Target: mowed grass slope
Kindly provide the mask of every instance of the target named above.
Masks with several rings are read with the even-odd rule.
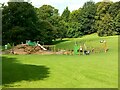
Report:
[[[74,49],[75,42],[76,43],[79,45],[83,45],[85,43],[88,48],[103,48],[103,44],[99,42],[102,40],[106,40],[107,41],[107,45],[109,49],[115,48],[114,49],[114,50],[118,49],[118,36],[114,36],[104,37],[98,37],[97,34],[93,34],[91,35],[87,35],[81,38],[69,38],[63,39],[63,41],[62,42],[58,41],[61,43],[56,44],[56,49],[64,49],[69,50],[70,49]]]
[[[101,38],[106,40],[108,44],[109,50],[107,53],[102,52],[89,55],[88,56],[84,55],[79,56],[79,55],[30,55],[4,55],[3,58],[3,87],[13,87],[32,88],[117,88],[118,86],[118,38],[117,36],[113,36],[111,37],[102,37],[104,38]],[[89,35],[82,38],[70,39],[65,39],[66,41],[59,43],[56,44],[56,48],[61,48],[72,49],[74,45],[75,40],[79,42],[83,41],[87,41],[86,44],[92,47],[100,47],[97,45],[101,44],[99,42],[101,39],[94,34],[93,35]]]

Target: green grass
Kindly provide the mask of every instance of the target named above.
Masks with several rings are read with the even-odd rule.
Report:
[[[3,88],[6,87],[35,88],[117,88],[118,86],[118,38],[117,36],[114,36],[110,37],[103,37],[108,43],[109,49],[110,50],[106,53],[103,52],[89,55],[88,56],[82,55],[81,56],[77,55],[71,56],[73,55],[2,55],[3,59],[2,61],[3,65],[2,70],[3,68],[3,74],[2,72],[3,78]],[[97,43],[102,39],[93,34],[93,35],[89,35],[82,38],[75,38],[67,39],[63,42],[56,43],[56,48],[66,48],[64,49],[72,48],[74,44],[74,41],[77,40],[78,42],[87,40],[87,45],[92,46],[99,47],[98,45],[101,43]]]
[[[106,40],[107,42],[108,47],[110,48],[113,47],[111,48],[115,47],[117,49],[118,46],[115,46],[119,44],[117,44],[118,42],[118,36],[114,36],[104,37],[98,37],[97,34],[93,34],[91,35],[87,35],[81,38],[67,38],[62,40],[66,42],[61,42],[57,44],[56,45],[56,49],[67,49],[65,50],[69,49],[67,50],[72,49],[73,49],[76,41],[78,45],[83,45],[83,43],[85,43],[87,47],[95,47],[93,48],[97,47],[98,47],[98,48],[103,46],[102,42],[101,44],[100,41],[101,40]],[[57,40],[56,42],[58,42]]]

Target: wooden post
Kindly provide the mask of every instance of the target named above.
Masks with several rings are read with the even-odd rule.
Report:
[[[80,54],[80,48],[79,50],[79,56]]]
[[[107,44],[105,40],[104,43],[104,50],[106,54],[107,48]]]

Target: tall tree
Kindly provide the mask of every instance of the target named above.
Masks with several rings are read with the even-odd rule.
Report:
[[[101,20],[104,16],[107,12],[108,13],[109,8],[112,4],[112,2],[103,2],[105,1],[96,3],[97,10],[96,13],[96,21],[99,20]]]
[[[116,2],[111,5],[108,10],[109,13],[114,19],[120,11],[120,1],[118,2]]]
[[[79,22],[80,10],[82,9],[80,8],[77,10],[75,10],[71,12],[69,18],[69,22]]]
[[[37,25],[38,31],[37,29],[38,32],[36,33],[38,33],[35,38],[35,40],[41,41],[39,42],[42,44],[51,44],[53,39],[54,39],[53,34],[54,36],[54,28],[52,24],[51,26],[51,23],[46,20],[41,20],[43,21],[39,21]]]
[[[49,21],[51,17],[51,16],[56,15],[58,15],[58,10],[53,7],[50,5],[45,5],[41,6],[41,7],[37,9],[37,12],[39,19],[44,20],[45,20]]]
[[[57,38],[60,38],[62,41],[62,39],[67,37],[66,32],[67,34],[67,27],[66,29],[67,23],[63,20],[59,20],[58,25],[57,29],[58,27],[57,31],[58,29],[57,34]]]
[[[114,29],[115,27],[115,31],[118,32],[116,33],[120,35],[120,11],[115,18],[114,21],[115,25]]]
[[[83,9],[82,7],[80,11],[79,24],[80,22],[82,26],[81,29],[83,30],[80,30],[84,33],[82,34],[90,34],[96,31],[94,29],[93,27],[95,22],[96,8],[95,3],[91,1],[88,2],[87,2],[83,5]]]
[[[101,36],[109,36],[117,34],[116,33],[115,28],[114,30],[114,26],[113,23],[114,25],[112,17],[107,13],[108,14],[105,14],[103,18],[101,18],[103,19],[99,21],[97,26],[99,27],[97,27],[98,31],[98,35]]]
[[[70,11],[67,6],[66,8],[63,12],[61,16],[64,21],[67,22],[69,21]]]
[[[69,25],[67,32],[67,36],[70,38],[75,38],[83,36],[83,32],[82,34],[81,29],[80,23],[76,22],[70,22]]]
[[[27,39],[34,40],[34,38],[36,35],[37,34],[36,29],[36,23],[38,19],[37,20],[37,16],[33,6],[29,3],[25,2],[8,2],[8,6],[4,6],[3,9],[2,19],[3,29],[2,33],[3,37],[3,44],[4,44],[8,42],[15,43],[19,43],[23,41],[23,42]]]
[[[51,34],[52,38],[52,39],[56,40],[54,39],[61,38],[61,39],[66,36],[65,35],[66,30],[64,22],[59,15],[58,10],[59,9],[56,9],[53,7],[49,5],[45,5],[41,6],[38,10],[37,8],[37,13],[40,20],[47,20],[45,21],[49,22],[49,25],[50,23],[53,28],[51,29],[53,29]]]
[[[119,34],[119,19],[120,5],[119,6],[120,2],[116,2],[114,3],[109,1],[107,2],[100,2],[96,4],[97,6],[96,22],[96,26],[95,26],[98,31],[98,35],[100,36],[104,36],[105,34],[105,36],[110,35]],[[110,22],[109,23],[109,25],[106,23],[106,26],[104,26],[102,22],[104,22],[106,19],[106,22]],[[100,29],[99,27],[98,27],[100,23],[101,23],[100,27],[101,27],[101,31]],[[109,26],[110,28],[107,27]],[[102,27],[103,25],[104,27]],[[106,17],[107,16],[109,17]],[[103,30],[104,29],[106,30]]]
[[[40,7],[37,11],[38,16],[40,20],[45,20],[49,22],[53,27],[53,34],[52,32],[51,37],[52,35],[54,40],[58,38],[61,38],[61,40],[64,36],[65,31],[64,28],[64,22],[62,22],[60,15],[59,17],[58,9],[56,9],[50,5],[44,5]]]
[[[81,23],[80,25],[79,20],[80,12],[81,8],[77,9],[79,10],[75,10],[70,13],[69,22],[67,33],[67,36],[71,38],[73,37],[77,38],[75,37],[81,37],[82,36],[81,27]]]
[[[114,28],[118,35],[119,33],[120,35],[120,28],[119,30],[120,26],[120,1],[118,2],[116,2],[112,4],[109,8],[108,12],[111,16],[113,18]]]

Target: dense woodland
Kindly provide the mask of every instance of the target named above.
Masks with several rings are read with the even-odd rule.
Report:
[[[105,2],[105,0],[102,2],[100,2],[96,3],[92,1],[89,1],[84,4],[83,7],[82,7],[77,10],[70,12],[69,7],[66,7],[61,15],[57,12],[60,11],[54,7],[50,5],[44,5],[38,8],[32,6],[32,3],[24,2],[8,2],[8,5],[4,5],[4,4],[1,5],[2,15],[2,37],[3,45],[9,42],[10,43],[18,44],[19,43],[27,41],[25,40],[40,41],[41,44],[51,44],[53,40],[67,38],[76,38],[81,37],[84,35],[95,33],[96,33],[100,36],[106,36],[119,35],[120,33],[120,1],[118,2]]]

